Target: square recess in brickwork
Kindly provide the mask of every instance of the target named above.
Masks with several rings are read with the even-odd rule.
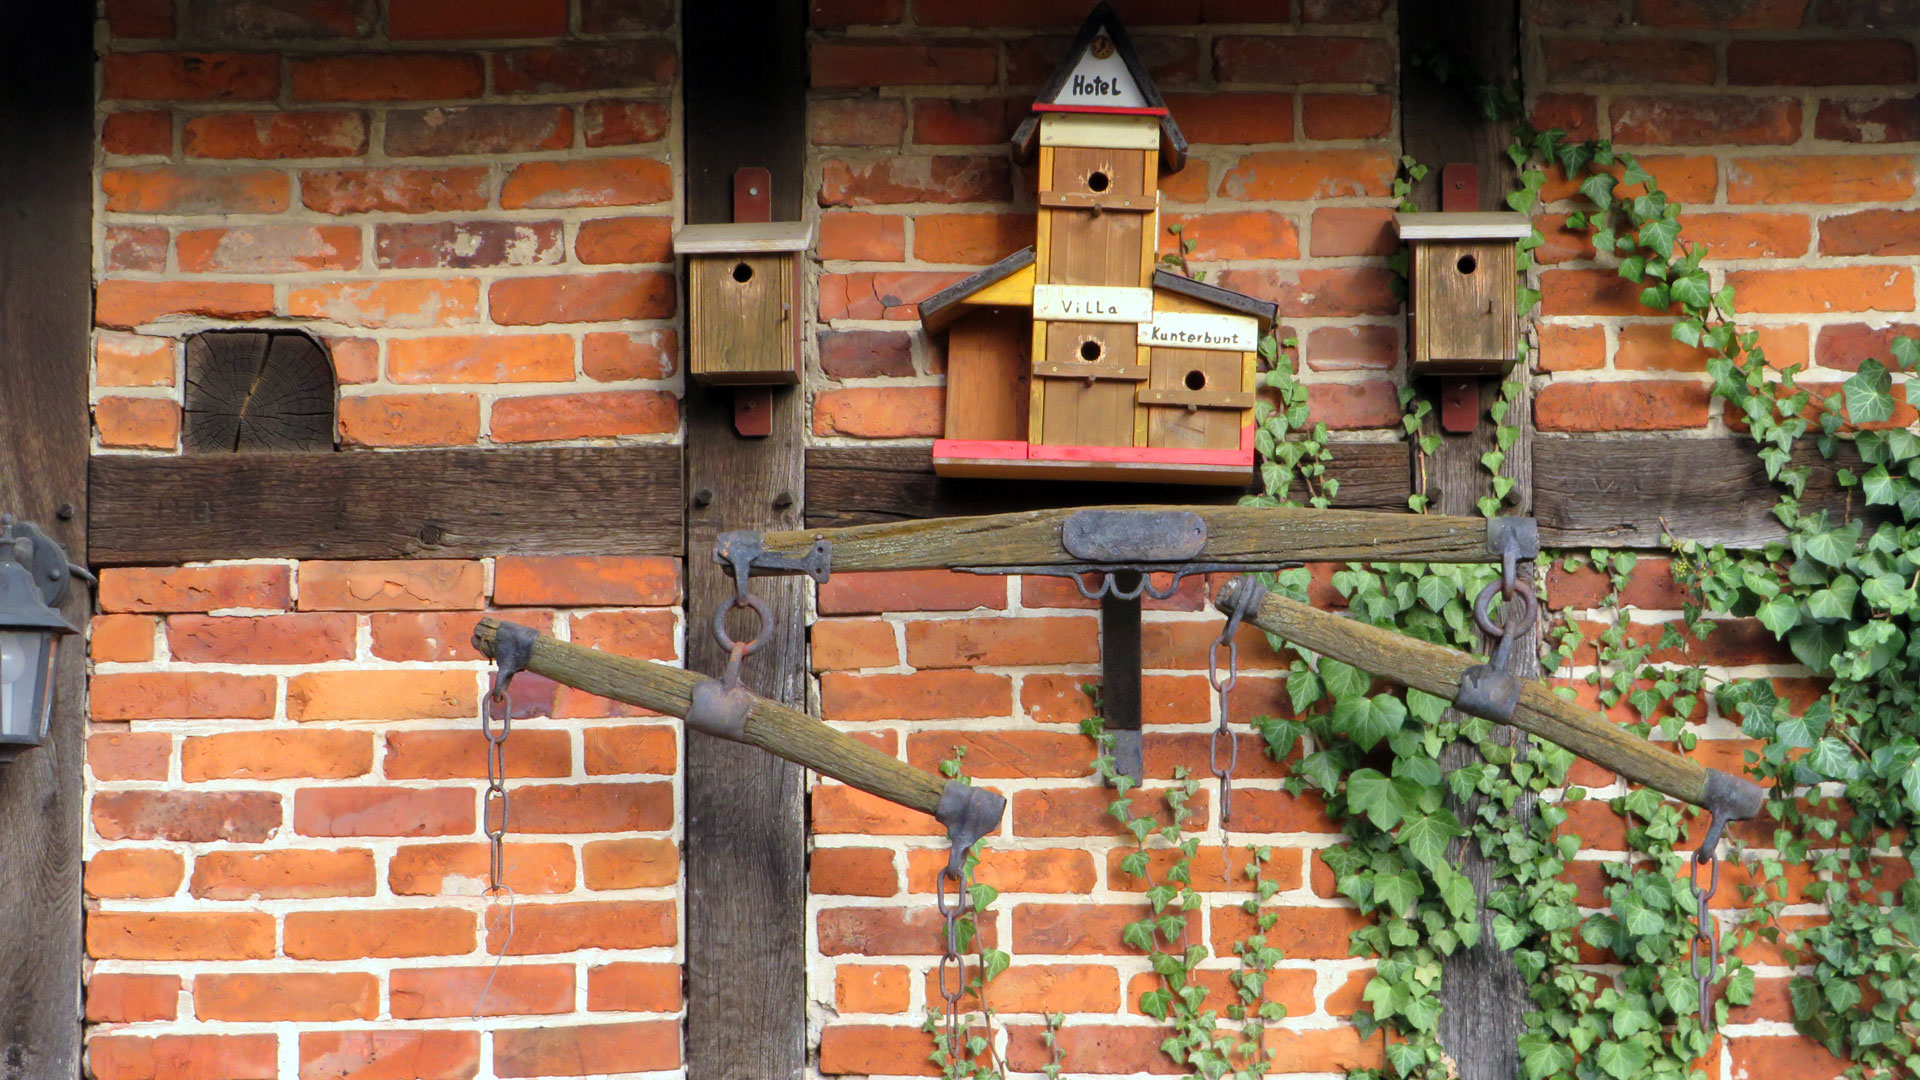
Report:
[[[334,449],[336,384],[332,362],[323,344],[306,334],[293,330],[211,330],[193,335],[187,342],[183,447],[188,454],[282,451],[325,451]]]

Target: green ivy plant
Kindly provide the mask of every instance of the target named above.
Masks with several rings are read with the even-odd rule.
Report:
[[[1527,159],[1552,161],[1578,184],[1590,209],[1570,215],[1569,228],[1590,230],[1596,251],[1616,258],[1619,275],[1642,285],[1642,305],[1673,316],[1672,338],[1703,351],[1713,397],[1748,431],[1765,471],[1782,489],[1774,512],[1786,536],[1754,552],[1674,539],[1674,574],[1693,596],[1684,618],[1697,631],[1712,625],[1708,616],[1752,616],[1777,637],[1825,685],[1811,703],[1795,704],[1766,679],[1733,679],[1713,688],[1715,702],[1760,748],[1746,753],[1748,771],[1771,786],[1772,856],[1752,859],[1757,883],[1742,890],[1755,907],[1743,940],[1781,941],[1804,970],[1789,985],[1795,1024],[1849,1064],[1850,1077],[1911,1075],[1920,1068],[1920,1018],[1915,1018],[1915,947],[1920,891],[1910,880],[1915,854],[1908,840],[1920,808],[1920,643],[1914,623],[1920,577],[1920,436],[1896,421],[1896,392],[1920,364],[1920,341],[1894,340],[1888,361],[1869,358],[1827,395],[1799,382],[1800,365],[1770,365],[1756,333],[1737,328],[1732,286],[1715,284],[1703,264],[1708,249],[1684,240],[1680,210],[1637,159],[1602,142],[1571,142],[1550,130],[1532,134]],[[1804,899],[1824,906],[1828,917],[1792,933],[1781,927],[1787,865],[1815,871]],[[1802,503],[1815,458],[1838,459],[1852,444],[1836,480],[1850,495],[1839,512]],[[1622,671],[1634,670],[1644,658],[1627,654]],[[1653,678],[1656,695],[1674,683]],[[1622,685],[1647,682],[1637,673]]]
[[[1152,814],[1138,815],[1132,810],[1136,781],[1114,768],[1113,737],[1105,732],[1104,719],[1097,715],[1082,721],[1082,732],[1095,743],[1094,770],[1116,795],[1106,810],[1132,838],[1136,847],[1122,859],[1121,870],[1146,885],[1147,915],[1124,928],[1122,940],[1148,957],[1161,986],[1141,996],[1140,1008],[1170,1029],[1160,1048],[1168,1058],[1202,1080],[1250,1080],[1267,1075],[1274,1065],[1264,1037],[1266,1025],[1285,1019],[1284,1005],[1264,999],[1267,980],[1284,954],[1265,939],[1278,916],[1262,907],[1278,893],[1278,886],[1262,876],[1272,851],[1267,846],[1249,845],[1245,873],[1253,893],[1241,906],[1255,921],[1255,931],[1233,946],[1240,965],[1228,977],[1236,998],[1220,1009],[1196,975],[1212,953],[1204,942],[1179,946],[1189,927],[1188,913],[1200,909],[1204,899],[1192,884],[1192,865],[1201,841],[1188,827],[1195,813],[1190,805],[1199,785],[1183,768],[1175,770],[1173,783],[1158,793],[1169,809],[1170,823],[1160,826]],[[1157,882],[1151,871],[1150,843],[1156,840],[1176,854],[1172,864]]]

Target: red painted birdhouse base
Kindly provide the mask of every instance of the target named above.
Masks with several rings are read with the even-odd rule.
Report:
[[[1241,449],[1225,450],[1125,447],[1035,446],[1023,441],[935,440],[932,456],[935,473],[947,478],[1010,478],[1182,484],[1247,487],[1253,479],[1254,452],[1249,427]]]

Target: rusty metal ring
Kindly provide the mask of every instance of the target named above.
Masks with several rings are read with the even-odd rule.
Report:
[[[1488,583],[1477,596],[1473,605],[1473,616],[1476,624],[1484,635],[1490,638],[1503,638],[1506,633],[1504,628],[1493,623],[1488,613],[1491,601],[1494,595],[1502,590],[1502,582],[1496,580]]]
[[[738,644],[726,630],[725,619],[731,611],[742,608],[750,609],[759,617],[759,627],[754,637],[747,642],[744,655],[751,655],[764,645],[770,634],[773,622],[768,605],[760,598],[751,594],[737,594],[731,603],[718,609],[713,620],[713,631],[716,639],[723,649],[730,651]]]
[[[936,908],[943,917],[951,915],[956,916],[966,913],[967,901],[964,878],[949,867],[941,867],[936,879]],[[946,884],[951,879],[955,887],[953,908],[949,908],[947,897]]]

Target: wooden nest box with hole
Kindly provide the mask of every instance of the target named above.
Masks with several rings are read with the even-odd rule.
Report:
[[[1394,214],[1398,235],[1409,247],[1409,303],[1410,373],[1416,376],[1503,376],[1516,361],[1518,340],[1516,242],[1530,234],[1531,225],[1527,216],[1513,212],[1441,212]]]
[[[802,254],[813,246],[812,225],[796,222],[685,225],[674,237],[674,252],[687,258],[689,310],[689,374],[699,382],[724,385],[790,385],[799,381],[801,317]]]
[[[1013,139],[1016,150],[1038,163],[1037,242],[919,304],[924,329],[948,335],[945,435],[934,444],[933,465],[939,475],[1249,485],[1254,463],[1254,412],[1260,339],[1272,329],[1276,305],[1157,268],[1159,176],[1185,165],[1186,143],[1109,6],[1095,8]]]

